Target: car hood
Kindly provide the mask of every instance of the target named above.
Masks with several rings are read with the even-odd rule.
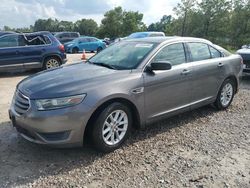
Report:
[[[107,68],[95,65],[82,63],[77,63],[79,64],[75,64],[64,66],[59,68],[38,73],[23,80],[18,84],[17,89],[22,93],[31,99],[38,99],[55,98],[76,95],[86,93],[89,88],[96,87],[103,84],[108,82],[117,81],[117,79],[127,78],[131,71],[129,70],[120,71]]]

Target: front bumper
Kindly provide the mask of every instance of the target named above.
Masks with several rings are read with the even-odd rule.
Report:
[[[83,145],[83,141],[84,131],[88,121],[91,115],[91,110],[88,106],[83,104],[83,103],[73,107],[55,110],[47,111],[37,111],[34,105],[34,101],[31,101],[31,106],[28,111],[24,115],[20,115],[16,112],[13,103],[9,111],[9,115],[13,125],[21,135],[25,139],[34,143],[48,145],[56,147],[75,147]]]

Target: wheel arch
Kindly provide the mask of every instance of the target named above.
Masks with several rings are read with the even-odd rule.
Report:
[[[90,117],[86,125],[84,133],[84,138],[87,138],[89,134],[88,134],[91,129],[91,125],[95,122],[96,119],[104,109],[104,108],[113,103],[117,102],[121,103],[125,105],[130,109],[132,113],[133,123],[133,128],[138,129],[142,128],[141,127],[141,120],[139,112],[135,104],[129,100],[125,98],[119,97],[115,98],[113,98],[108,100],[104,102],[95,109],[95,110]]]
[[[46,59],[53,57],[54,57],[60,60],[60,64],[62,64],[62,60],[63,61],[61,57],[59,56],[61,55],[55,54],[49,54],[43,57],[43,61],[42,61],[44,66]]]
[[[237,77],[235,75],[231,75],[227,77],[223,82],[228,79],[232,80],[234,82],[235,86],[235,95],[238,91],[239,85]]]

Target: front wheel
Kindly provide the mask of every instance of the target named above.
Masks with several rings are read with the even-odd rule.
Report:
[[[228,108],[232,102],[234,97],[235,91],[235,86],[234,82],[230,79],[226,79],[223,83],[221,87],[216,100],[215,105],[219,110],[224,110]]]
[[[94,124],[91,135],[94,146],[94,147],[100,151],[105,152],[110,152],[120,147],[127,138],[129,134],[132,124],[132,116],[130,111],[128,107],[120,103],[115,102],[117,103],[113,103],[108,106],[102,111]]]

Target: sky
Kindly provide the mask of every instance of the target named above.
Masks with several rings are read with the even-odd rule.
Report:
[[[0,5],[0,29],[5,25],[15,28],[22,27],[28,27],[34,24],[35,20],[40,18],[44,19],[51,18],[55,18],[59,20],[74,21],[84,18],[91,18],[95,20],[99,25],[102,19],[105,12],[117,6],[122,6],[124,10],[131,11],[138,11],[144,14],[143,22],[148,25],[152,23],[160,20],[163,15],[173,14],[172,10],[177,4],[181,0],[1,0]]]

